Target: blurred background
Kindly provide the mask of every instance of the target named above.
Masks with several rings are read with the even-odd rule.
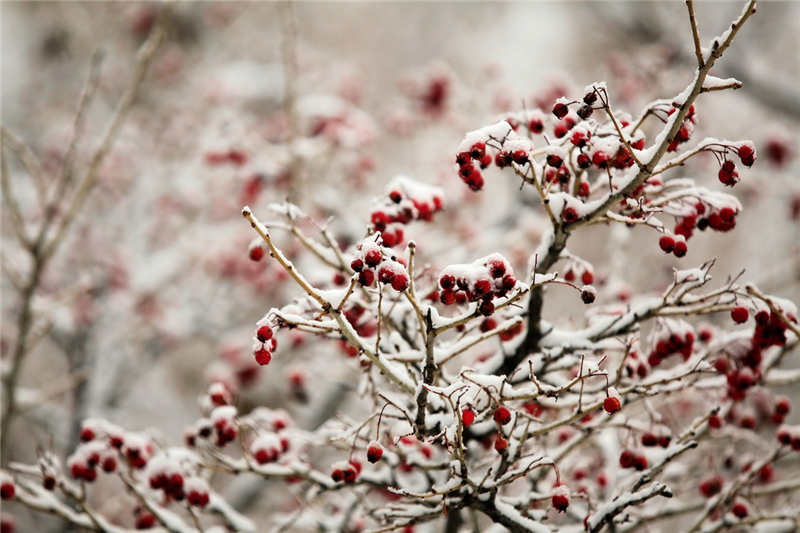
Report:
[[[342,246],[360,238],[367,224],[370,204],[400,172],[446,189],[447,212],[409,230],[432,274],[447,263],[468,261],[494,251],[504,253],[521,273],[546,226],[535,197],[508,173],[487,170],[487,187],[479,195],[466,190],[453,169],[454,152],[464,133],[523,108],[549,110],[558,95],[578,95],[589,82],[606,80],[613,106],[635,115],[648,100],[675,96],[691,79],[695,61],[683,2],[459,3],[174,3],[167,17],[167,35],[87,202],[47,270],[32,305],[44,332],[25,358],[20,379],[18,414],[10,429],[12,460],[32,461],[41,448],[67,454],[75,446],[80,419],[98,415],[131,429],[150,431],[164,442],[179,443],[184,429],[201,415],[198,400],[215,378],[236,382],[242,405],[283,407],[308,429],[358,403],[348,396],[358,366],[342,357],[339,346],[285,333],[272,365],[258,370],[248,353],[254,323],[271,307],[282,305],[298,294],[274,264],[254,263],[246,256],[253,233],[238,213],[244,203],[269,220],[268,204],[291,199],[318,223],[327,223]],[[764,290],[800,301],[800,184],[796,157],[800,119],[800,2],[765,2],[712,74],[742,80],[743,89],[700,97],[696,138],[753,139],[760,159],[732,192],[745,206],[733,232],[695,235],[683,260],[662,256],[650,232],[593,227],[574,238],[569,249],[594,263],[603,298],[622,290],[657,290],[670,281],[673,266],[689,267],[717,257],[714,273],[721,280],[742,270]],[[137,49],[153,27],[160,4],[95,2],[6,2],[2,3],[2,124],[37,153],[46,177],[59,171],[72,135],[75,112],[94,52],[103,51],[98,90],[87,113],[87,129],[78,146],[75,167],[83,172],[130,77]],[[31,267],[25,252],[15,240],[6,212],[3,217],[2,350],[4,365],[14,344],[21,300],[13,282]],[[696,6],[703,42],[722,32],[743,7],[741,2],[706,2]],[[31,228],[38,222],[34,186],[20,160],[5,150],[12,187]],[[267,514],[284,502],[266,498],[270,488],[236,479],[227,490],[233,505]],[[723,189],[710,155],[677,170],[711,188]],[[279,241],[317,283],[332,283],[331,276],[284,234]],[[59,521],[14,507],[22,531],[57,531]],[[546,318],[566,324],[582,322],[580,303],[556,299]]]

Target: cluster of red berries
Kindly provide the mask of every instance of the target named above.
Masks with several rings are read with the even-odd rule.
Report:
[[[786,334],[787,325],[779,314],[766,310],[762,310],[755,314],[756,327],[755,327],[752,339],[752,345],[754,349],[764,349],[773,346],[783,346],[786,342]],[[796,323],[796,319],[790,314],[788,318]]]
[[[458,175],[469,188],[474,191],[478,191],[482,189],[484,184],[484,178],[479,169],[485,169],[490,166],[493,160],[492,156],[486,151],[486,144],[483,142],[476,142],[471,147],[469,151],[463,152],[459,152],[456,157],[456,162],[458,166]],[[528,155],[525,151],[519,150],[518,158],[514,159],[505,152],[498,152],[495,159],[499,168],[502,168],[510,164],[512,160],[520,165],[528,161]],[[477,168],[473,162],[475,160],[480,168]]]
[[[290,443],[288,437],[274,433],[264,433],[255,438],[250,446],[250,453],[258,464],[264,464],[274,462],[278,460],[281,454],[289,451]]]
[[[272,354],[277,347],[277,342],[272,329],[268,324],[262,324],[258,326],[256,333],[256,340],[253,347],[253,355],[256,362],[262,366],[267,365],[271,360]]]
[[[366,239],[357,248],[358,254],[351,262],[351,267],[358,275],[358,280],[361,285],[367,287],[372,286],[377,276],[379,283],[390,285],[395,291],[404,292],[409,287],[409,277],[404,265],[398,257],[385,257],[380,246],[370,239]]]
[[[405,234],[402,226],[415,220],[432,221],[434,214],[444,208],[442,191],[437,188],[415,182],[403,177],[397,177],[389,184],[389,192],[373,210],[370,217],[373,230],[380,233],[383,245],[391,248],[400,244],[404,241]]]
[[[644,471],[648,466],[648,462],[646,457],[642,454],[638,454],[630,450],[625,450],[620,454],[619,463],[622,468],[632,468],[638,471]]]
[[[735,401],[740,401],[744,399],[748,390],[757,384],[762,377],[759,368],[754,369],[748,366],[744,366],[740,368],[733,368],[726,374],[728,390],[728,397]]]
[[[661,364],[664,359],[676,354],[680,354],[685,362],[691,357],[695,339],[695,334],[691,331],[673,331],[666,336],[657,340],[653,349],[648,357],[648,363],[651,367],[655,367]]]
[[[109,473],[116,471],[117,465],[116,452],[108,448],[106,444],[99,441],[94,441],[80,445],[69,459],[68,464],[71,476],[75,479],[90,482],[96,481],[97,475],[97,468],[100,467],[104,472]]]
[[[234,440],[238,435],[238,431],[234,420],[237,412],[235,407],[231,406],[222,406],[214,409],[211,414],[210,418],[214,428],[216,437],[216,446],[223,447]]]
[[[685,238],[681,235],[675,235],[675,236],[664,234],[659,239],[659,248],[666,253],[672,253],[677,257],[682,257],[686,255],[688,248]]]
[[[641,444],[646,447],[652,447],[659,446],[663,448],[667,448],[671,441],[671,436],[665,432],[659,434],[649,431],[642,434],[641,439]]]
[[[641,360],[638,352],[633,351],[629,353],[626,362],[626,372],[629,378],[635,375],[641,378],[645,378],[649,372],[649,367],[646,361]]]
[[[359,336],[367,338],[375,334],[377,330],[377,321],[369,315],[365,315],[366,309],[365,307],[358,303],[353,303],[345,308],[343,314],[345,318],[356,331]]]
[[[154,490],[162,490],[164,495],[165,499],[170,500],[183,501],[186,496],[184,489],[184,475],[178,467],[163,458],[155,458],[148,469],[148,474],[149,486]]]
[[[336,483],[342,482],[347,483],[351,483],[355,482],[362,469],[362,466],[360,462],[355,460],[350,460],[348,461],[340,461],[332,465],[331,478]]]
[[[503,297],[516,286],[517,281],[508,262],[500,254],[493,254],[469,264],[448,266],[441,273],[439,277],[440,295],[440,302],[446,305],[461,304],[469,302],[480,302],[479,309],[480,313],[488,317],[494,313],[495,306],[492,300],[496,297]]]
[[[684,122],[679,130],[668,146],[667,151],[672,152],[676,151],[678,146],[688,141],[691,137],[694,131],[694,126],[696,122],[696,114],[694,105],[691,105],[684,119]],[[677,111],[677,108],[672,107],[667,115],[671,115]]]

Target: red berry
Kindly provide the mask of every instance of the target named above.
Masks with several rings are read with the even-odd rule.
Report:
[[[380,263],[382,259],[382,255],[380,251],[376,249],[370,249],[366,254],[364,260],[366,264],[370,267],[375,267]]]
[[[494,443],[494,447],[496,451],[501,452],[507,448],[508,446],[508,441],[502,435],[498,433],[498,435],[497,435]]]
[[[266,325],[263,325],[258,328],[256,337],[260,342],[264,343],[273,337],[273,332],[270,326]]]
[[[406,274],[401,273],[394,276],[394,278],[391,283],[393,289],[399,292],[403,292],[408,288],[409,284],[409,280]]]
[[[491,300],[486,299],[482,301],[479,307],[479,311],[482,315],[487,317],[492,315],[494,313],[495,307]]]
[[[568,112],[568,106],[563,103],[556,103],[554,106],[552,111],[555,116],[560,119],[564,118]]]
[[[731,311],[731,317],[735,323],[741,324],[747,321],[749,317],[749,312],[747,308],[740,306],[736,306]]]
[[[254,261],[260,261],[264,257],[265,253],[265,249],[261,246],[255,246],[250,249],[249,254],[250,259]]]
[[[474,423],[475,417],[475,412],[471,409],[467,408],[462,410],[461,415],[462,423],[465,427],[469,427]]]
[[[636,456],[634,453],[629,450],[624,450],[621,454],[619,459],[619,463],[622,468],[628,468],[633,467],[635,462]]]
[[[675,242],[674,238],[668,235],[662,235],[659,240],[659,245],[662,250],[666,253],[670,253],[674,250]]]
[[[709,498],[717,494],[722,490],[723,480],[720,476],[716,476],[703,481],[699,484],[699,490],[704,497]]]
[[[494,412],[493,418],[498,424],[503,425],[507,424],[511,419],[511,412],[507,407],[500,405]]]
[[[738,518],[742,519],[747,517],[749,513],[748,507],[745,503],[741,502],[736,502],[731,509],[732,513]]]
[[[786,415],[790,412],[791,406],[791,402],[789,398],[785,396],[781,396],[776,398],[775,409],[774,408],[775,413],[782,415]]]
[[[84,442],[92,441],[95,437],[95,432],[90,428],[86,427],[81,430],[80,435],[80,440]]]
[[[561,216],[563,220],[569,223],[577,221],[579,217],[577,210],[573,207],[567,207],[562,210]]]
[[[581,280],[584,285],[588,285],[592,284],[594,280],[594,276],[592,272],[588,270],[586,270],[582,273],[581,278]]]
[[[257,350],[254,353],[255,360],[259,365],[263,366],[268,364],[271,360],[271,352],[262,347]]]
[[[551,502],[554,508],[560,512],[565,512],[569,505],[570,501],[570,497],[568,489],[563,485],[559,485],[556,489],[552,495]]]
[[[5,482],[0,485],[0,499],[5,500],[9,500],[14,498],[16,490],[14,484],[10,482]]]
[[[370,270],[364,270],[359,273],[359,283],[364,286],[370,286],[373,284],[375,277],[374,271]]]
[[[598,150],[593,154],[592,159],[592,163],[599,168],[606,168],[608,165],[609,157],[603,150]]]
[[[641,440],[642,445],[648,447],[652,447],[657,445],[659,440],[657,436],[651,432],[647,432],[642,435]]]
[[[367,453],[367,457],[369,462],[374,464],[380,460],[383,454],[383,448],[377,442],[373,442],[368,446]]]
[[[609,413],[613,413],[621,409],[621,403],[619,397],[611,396],[604,399],[603,403],[603,407],[605,411]]]
[[[682,240],[675,241],[675,243],[673,252],[676,257],[682,257],[686,255],[688,248],[686,242]]]

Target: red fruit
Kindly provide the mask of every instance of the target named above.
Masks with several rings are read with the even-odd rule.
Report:
[[[544,127],[542,121],[538,119],[531,119],[528,124],[529,130],[533,133],[538,134],[542,133]]]
[[[745,503],[741,502],[736,502],[731,509],[732,513],[738,518],[742,519],[747,517],[749,513],[748,507]]]
[[[396,190],[392,190],[389,194],[389,198],[395,203],[400,203],[402,200],[402,194],[400,191]]]
[[[625,450],[620,454],[619,463],[622,468],[629,468],[633,467],[635,462],[636,456],[631,450]]]
[[[500,405],[494,412],[493,418],[498,424],[503,425],[507,424],[511,419],[511,412],[507,407]]]
[[[588,285],[592,284],[594,280],[594,276],[592,272],[588,270],[586,270],[582,273],[581,278],[581,280],[584,285]]]
[[[568,112],[568,106],[563,103],[556,103],[554,106],[552,111],[555,116],[560,119],[564,118]]]
[[[487,299],[482,301],[479,307],[479,311],[482,315],[487,317],[492,315],[494,313],[495,307],[492,301]]]
[[[507,448],[508,446],[508,442],[502,435],[498,433],[494,443],[494,447],[496,451],[501,452]]]
[[[265,253],[265,249],[260,246],[255,246],[250,249],[249,254],[249,258],[254,261],[260,261],[264,257]]]
[[[674,248],[673,252],[676,257],[682,257],[686,255],[688,248],[686,242],[681,240],[675,242]]]
[[[645,456],[641,455],[638,455],[634,457],[633,466],[637,471],[641,471],[647,468],[648,462]]]
[[[479,159],[480,167],[481,169],[485,169],[487,168],[491,165],[492,161],[493,160],[491,155],[489,154],[485,154]]]
[[[462,423],[465,427],[469,427],[474,423],[475,417],[475,412],[471,409],[467,408],[462,410],[461,415]]]
[[[781,396],[776,398],[776,402],[774,412],[780,415],[786,415],[790,412],[791,406],[791,402],[789,398],[785,396]]]
[[[267,348],[262,347],[254,352],[254,356],[255,360],[259,365],[263,366],[268,364],[271,360],[271,352],[266,349]]]
[[[156,522],[155,516],[149,512],[145,512],[138,515],[136,519],[135,524],[136,529],[141,530],[153,528]]]
[[[723,480],[720,476],[716,476],[703,481],[699,484],[699,490],[704,497],[709,498],[717,494],[721,491],[723,484]]]
[[[115,471],[117,466],[116,458],[112,457],[106,457],[102,463],[102,468],[106,473],[110,473]]]
[[[273,336],[273,332],[270,326],[266,325],[263,325],[258,328],[256,336],[259,341],[263,343],[267,342]]]
[[[500,168],[503,168],[511,164],[512,160],[511,155],[507,152],[500,151],[496,154],[494,160],[495,164]]]
[[[343,481],[344,479],[344,473],[341,468],[337,468],[332,471],[331,476],[332,480],[337,483]]]
[[[187,500],[189,504],[194,506],[201,507],[205,507],[209,502],[209,494],[204,491],[191,490],[187,496]]]
[[[0,485],[0,499],[5,500],[9,500],[14,498],[15,494],[15,485],[10,482],[5,482]]]
[[[561,216],[563,220],[569,223],[577,221],[579,217],[577,210],[573,207],[567,207],[562,210]]]
[[[559,155],[553,154],[551,154],[547,156],[546,160],[548,165],[554,168],[559,168],[563,164],[563,160]]]
[[[755,160],[755,152],[752,146],[746,144],[738,147],[738,155],[745,166],[752,166]]]
[[[84,442],[92,441],[95,437],[95,432],[90,428],[86,427],[81,430],[80,435],[80,440]]]
[[[652,447],[658,445],[658,437],[654,434],[650,432],[642,434],[641,441],[642,445],[648,447]]]
[[[670,253],[674,250],[675,242],[674,238],[668,235],[662,235],[659,240],[659,245],[662,250],[666,253]]]
[[[382,255],[380,251],[376,249],[370,249],[366,254],[364,260],[366,264],[370,267],[375,267],[380,263],[382,259]]]
[[[373,284],[375,277],[374,271],[370,270],[364,270],[359,273],[359,283],[364,286],[370,286]]]
[[[474,159],[481,159],[485,155],[485,151],[486,145],[482,142],[477,142],[472,145],[470,152],[470,156]]]
[[[380,460],[383,454],[383,448],[376,442],[371,442],[367,450],[367,457],[369,462],[374,464]]]
[[[621,409],[621,403],[619,397],[611,396],[604,399],[603,403],[603,407],[605,411],[609,413],[613,413]]]
[[[551,499],[552,504],[554,508],[560,512],[564,512],[568,507],[570,502],[570,498],[568,489],[563,485],[559,485],[561,486],[557,487]]]
[[[512,152],[511,157],[513,161],[519,165],[523,165],[529,162],[529,158],[527,152],[524,150],[520,149]]]
[[[378,277],[380,282],[386,284],[390,284],[393,282],[395,275],[393,271],[389,268],[384,267],[380,269],[378,273]]]
[[[394,278],[391,283],[393,289],[399,292],[403,292],[408,288],[409,284],[409,279],[407,275],[401,273],[394,276]]]
[[[351,263],[351,268],[356,272],[361,272],[363,269],[364,265],[363,261],[359,258],[355,258]]]
[[[601,150],[598,150],[593,154],[592,159],[592,163],[599,168],[606,168],[608,165],[609,157],[606,153]]]
[[[713,415],[709,418],[708,422],[709,426],[713,429],[718,429],[722,427],[722,419],[717,415]]]
[[[736,306],[731,311],[731,317],[735,323],[741,324],[747,321],[749,317],[749,312],[747,308],[740,306]]]

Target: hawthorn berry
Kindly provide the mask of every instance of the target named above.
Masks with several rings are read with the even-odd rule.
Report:
[[[271,360],[271,352],[262,346],[262,347],[254,351],[254,356],[255,360],[259,365],[263,366],[268,364]]]
[[[594,302],[596,298],[596,292],[594,288],[588,285],[581,288],[581,298],[584,304],[588,305]]]
[[[674,250],[675,246],[675,239],[668,235],[662,235],[659,239],[659,247],[666,253],[670,253]]]
[[[267,342],[269,340],[273,337],[273,332],[272,328],[268,325],[263,325],[258,328],[256,336],[259,341],[263,343]]]
[[[510,410],[506,407],[501,405],[494,411],[493,417],[496,422],[501,425],[505,425],[511,421],[511,414]]]
[[[699,489],[701,493],[704,497],[709,498],[719,493],[722,489],[723,483],[723,479],[719,476],[715,476],[701,482],[699,485]]]
[[[738,324],[744,323],[748,320],[749,316],[749,312],[747,308],[740,306],[736,306],[731,311],[731,317],[734,322]]]
[[[374,464],[380,460],[383,454],[383,449],[377,441],[373,441],[368,445],[367,454],[367,458],[369,462]]]
[[[577,221],[579,217],[577,210],[573,207],[567,207],[562,210],[561,216],[563,220],[569,223]]]
[[[737,502],[732,506],[731,511],[737,518],[742,519],[748,517],[749,511],[747,505],[743,502]]]
[[[9,500],[14,498],[16,491],[14,483],[10,481],[4,481],[0,486],[0,499],[5,500]]]
[[[555,488],[551,500],[552,505],[557,511],[561,512],[565,512],[569,506],[570,502],[570,496],[569,489],[565,485],[561,484]]]
[[[619,398],[615,396],[610,396],[605,398],[603,402],[603,407],[606,412],[611,414],[621,409],[621,403]]]
[[[249,249],[249,258],[254,261],[258,262],[264,257],[265,251],[264,247],[260,246],[255,246]]]
[[[577,163],[579,167],[579,168],[584,169],[588,168],[591,164],[591,160],[589,156],[585,154],[582,153],[577,156]]]
[[[511,157],[514,163],[521,165],[528,163],[529,159],[527,152],[524,150],[520,149],[512,152]]]
[[[754,163],[755,159],[755,151],[752,145],[748,144],[742,144],[737,151],[739,157],[743,165],[750,167]]]
[[[554,105],[552,112],[557,118],[562,119],[566,116],[568,112],[568,108],[566,104],[559,102]]]
[[[504,451],[508,446],[508,440],[504,438],[502,434],[498,433],[494,442],[494,449],[499,452]]]
[[[673,252],[675,256],[680,258],[685,256],[688,250],[688,246],[684,240],[677,240],[674,245]]]
[[[475,417],[475,413],[471,408],[462,409],[461,414],[462,423],[465,427],[469,427],[474,423]]]

